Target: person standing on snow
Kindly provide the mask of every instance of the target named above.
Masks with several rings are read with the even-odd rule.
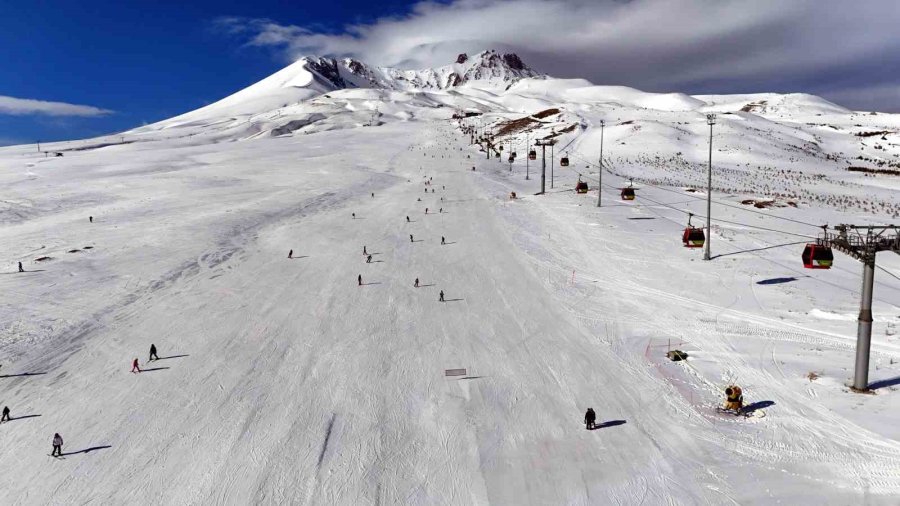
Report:
[[[57,433],[55,433],[52,441],[52,445],[53,449],[51,455],[55,457],[58,456],[62,457],[62,446],[64,443],[62,437]]]
[[[441,238],[441,245],[445,245],[445,238],[443,235]]]
[[[596,419],[596,414],[592,408],[588,408],[585,417],[584,421],[586,425],[586,430],[592,430],[596,427],[595,423]]]
[[[372,255],[368,255],[367,258],[366,263],[371,263],[372,257]]]
[[[131,372],[134,373],[140,373],[141,371],[139,364],[138,358],[134,358],[133,362],[133,366]]]
[[[364,246],[363,249],[363,254],[366,255],[367,255],[366,246]]]
[[[293,251],[291,248],[289,251],[288,258],[291,259],[292,259]]]
[[[352,213],[352,218],[354,219],[356,218],[355,213],[356,212]]]
[[[91,216],[89,216],[89,222],[92,223],[93,221],[93,217]]]
[[[2,411],[2,416],[0,416],[0,424],[4,421],[9,421],[11,420],[10,415],[10,409],[6,406],[5,405]]]
[[[419,278],[416,278],[414,282],[414,287],[418,288],[419,286]]]
[[[409,216],[406,216],[406,220],[409,224],[410,220]]]
[[[362,280],[361,275],[362,274],[358,275],[358,286],[362,286]]]
[[[426,206],[425,211],[426,216],[428,213],[428,209]]]
[[[25,272],[23,266],[22,261],[18,262],[18,272]]]
[[[413,235],[414,234],[410,234],[410,241],[413,242],[414,242]]]
[[[444,292],[441,290],[439,294],[439,300],[440,302],[444,302]]]
[[[159,360],[159,359],[155,345],[156,344],[151,344],[149,355],[149,360],[147,361]]]

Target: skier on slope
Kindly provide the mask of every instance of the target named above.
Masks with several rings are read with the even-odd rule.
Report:
[[[416,278],[414,282],[414,287],[418,288],[419,286],[419,278]]]
[[[362,286],[362,280],[361,275],[362,274],[358,275],[358,285],[361,286]]]
[[[413,235],[414,234],[410,234],[410,241],[413,242],[414,242]]]
[[[10,415],[10,409],[6,406],[5,405],[2,411],[2,416],[0,416],[0,424],[4,421],[9,421],[11,420]]]
[[[367,255],[366,247],[364,244],[363,250],[363,254],[366,255]]]
[[[133,360],[133,364],[131,372],[134,373],[140,373],[141,371],[139,364],[138,358],[134,358]]]
[[[18,272],[25,272],[23,266],[22,261],[18,262]]]
[[[356,217],[355,213],[356,212],[352,213],[352,219],[355,219]]]
[[[410,220],[409,216],[406,216],[406,220],[409,224]]]
[[[291,248],[289,251],[288,258],[291,259],[292,259],[293,251]]]
[[[368,255],[367,258],[366,263],[371,263],[372,257],[372,255]]]
[[[159,360],[159,359],[155,345],[156,344],[151,344],[149,355],[149,360],[147,361]]]
[[[426,216],[428,213],[428,209],[426,206],[425,211]]]
[[[53,449],[51,455],[55,457],[57,456],[62,457],[62,446],[64,443],[62,437],[56,432],[52,440],[52,445]]]
[[[585,415],[584,421],[586,425],[586,430],[591,430],[595,428],[596,414],[592,408],[588,408]]]
[[[441,290],[439,294],[439,300],[440,302],[444,302],[444,292]]]
[[[93,217],[91,216],[89,216],[89,222],[92,223],[93,221]]]
[[[446,244],[445,242],[445,238],[443,235],[441,238],[441,245],[445,245]]]

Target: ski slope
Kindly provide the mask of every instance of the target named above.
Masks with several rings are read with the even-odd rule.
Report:
[[[861,265],[840,254],[829,271],[803,270],[799,254],[825,223],[897,223],[900,115],[853,111],[808,94],[681,95],[542,76],[514,56],[489,51],[444,67],[410,71],[307,58],[210,106],[114,136],[33,146],[0,148],[0,403],[11,408],[12,421],[0,423],[1,504],[581,504],[898,504],[900,500],[900,337],[900,257],[878,255],[869,395],[851,393]],[[719,114],[713,134],[712,262],[680,243],[690,213],[698,226],[705,218],[709,113]],[[526,162],[526,152],[537,137],[559,141],[548,153],[547,193],[538,196],[540,161]],[[727,384],[741,385],[751,417],[717,414]],[[496,132],[503,156],[487,158],[462,127]],[[597,412],[600,429],[586,432],[582,420],[588,406]],[[62,459],[48,456],[55,432],[65,439]],[[689,353],[688,361],[670,362],[664,357],[671,346]],[[618,191],[634,185],[638,199],[623,202]],[[588,195],[573,192],[578,180],[589,182]],[[148,362],[149,345],[155,344],[162,360]],[[603,185],[598,184],[601,139],[603,144]],[[445,370],[465,368],[465,376],[446,376]],[[145,372],[128,372],[135,357]]]
[[[555,167],[552,192],[534,197],[539,179],[524,180],[524,165],[485,160],[450,121],[418,121],[218,145],[171,140],[110,146],[48,159],[19,147],[0,150],[0,180],[6,207],[2,258],[25,260],[26,273],[16,273],[12,262],[2,276],[2,401],[18,419],[0,425],[0,500],[5,504],[249,504],[896,504],[900,497],[900,453],[896,385],[879,388],[874,395],[851,394],[844,385],[852,371],[859,266],[841,256],[830,272],[803,272],[798,246],[765,249],[786,240],[783,235],[722,223],[712,238],[713,263],[679,245],[684,216],[660,203],[703,209],[697,197],[644,186],[635,202],[621,202],[614,189],[626,181],[609,175],[602,208],[595,208],[596,194],[575,195],[576,171]],[[900,344],[891,330],[899,314],[900,282],[877,274],[872,380],[898,384]],[[743,386],[747,403],[762,403],[759,416],[739,419],[714,413],[730,380]],[[781,231],[809,232],[798,225],[716,206],[721,219],[778,226]],[[691,354],[688,362],[670,363],[663,357],[669,341]],[[596,409],[602,429],[585,431],[581,420],[587,407]],[[48,457],[54,431],[65,438],[64,460]],[[788,209],[786,216],[813,221],[816,209]],[[146,363],[149,344],[155,343],[163,360]],[[132,358],[139,357],[145,373],[128,373]],[[444,377],[450,368],[467,368],[466,377]],[[374,256],[366,265],[362,247]]]

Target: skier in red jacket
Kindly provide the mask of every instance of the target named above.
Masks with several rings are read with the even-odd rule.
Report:
[[[139,364],[138,358],[134,358],[133,362],[133,366],[131,372],[134,373],[140,373],[141,371]]]

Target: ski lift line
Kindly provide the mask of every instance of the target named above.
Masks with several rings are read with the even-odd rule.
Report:
[[[746,212],[753,213],[772,218],[779,219],[796,223],[818,228],[822,228],[822,224],[814,224],[790,218],[769,214],[759,211],[749,209],[717,200],[713,200],[714,203]],[[647,182],[642,182],[642,184],[662,190],[682,195],[682,192]],[[576,153],[571,156],[576,156],[584,162],[595,167],[599,167],[599,165],[583,158]],[[702,197],[690,197],[696,200],[707,200]]]
[[[803,234],[799,234],[791,232],[787,232],[780,230],[737,222],[715,218],[713,221],[762,230],[811,239],[816,239],[816,237]],[[690,212],[680,209],[668,204],[659,202],[645,196],[640,199],[645,200],[658,205],[664,206],[688,215],[693,215],[702,218],[706,218],[704,214]]]
[[[816,237],[803,234],[800,234],[753,225],[716,218],[712,221],[742,226],[746,227],[800,237],[816,239]],[[706,215],[683,210],[675,207],[669,204],[659,202],[649,198],[649,197],[644,196],[640,199],[649,201],[655,204],[667,207],[685,214],[692,215],[702,218],[706,218]],[[604,186],[617,190],[620,189],[605,182]],[[818,228],[823,228],[820,226],[815,226]]]
[[[878,264],[876,264],[876,268],[880,269],[881,270],[890,276],[898,280],[900,280],[900,276],[898,276],[887,269]]]
[[[763,227],[716,218],[713,218],[712,221],[730,224],[767,231],[811,239],[816,239],[816,236],[801,234]],[[685,211],[666,204],[657,202],[644,196],[642,199],[677,210],[683,213],[696,216],[702,218],[706,218],[706,216],[701,214]]]

